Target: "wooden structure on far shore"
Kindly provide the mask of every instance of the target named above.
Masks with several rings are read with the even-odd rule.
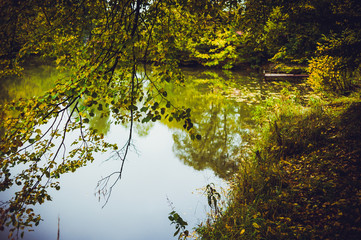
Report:
[[[269,73],[263,72],[264,76],[264,79],[271,78],[305,78],[309,76],[308,74],[299,74],[283,73]]]

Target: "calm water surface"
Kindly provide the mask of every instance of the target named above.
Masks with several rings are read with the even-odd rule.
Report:
[[[220,187],[227,187],[226,179],[231,177],[237,167],[237,160],[245,143],[242,136],[252,129],[250,110],[267,96],[276,95],[284,87],[294,88],[290,85],[265,83],[249,74],[210,71],[186,70],[186,87],[165,86],[170,101],[176,105],[191,107],[195,127],[202,136],[202,141],[191,141],[180,125],[166,121],[148,125],[136,125],[133,141],[134,147],[127,158],[122,178],[116,185],[106,206],[102,208],[104,201],[95,196],[97,181],[120,168],[120,161],[113,159],[106,161],[111,154],[107,153],[97,155],[93,163],[79,169],[74,173],[65,175],[60,178],[61,190],[51,192],[53,201],[45,203],[33,209],[44,219],[33,232],[26,232],[24,239],[35,240],[56,239],[58,230],[58,218],[60,229],[60,240],[91,239],[161,240],[172,239],[176,227],[170,224],[168,217],[173,208],[188,222],[190,230],[205,220],[209,210],[203,188],[208,184],[213,183]],[[43,66],[28,72],[22,81],[8,83],[2,94],[9,98],[27,97],[39,94],[43,91],[50,88],[52,79],[59,77],[53,69]],[[112,124],[110,119],[97,119],[90,123],[104,130],[108,141],[121,145],[127,140],[128,132],[126,127]],[[2,200],[10,196],[10,192],[0,194]],[[6,232],[0,232],[0,239],[6,239]]]

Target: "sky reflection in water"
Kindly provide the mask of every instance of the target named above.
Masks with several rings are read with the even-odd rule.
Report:
[[[102,204],[94,194],[96,185],[99,179],[114,171],[119,169],[120,161],[112,160],[103,162],[110,154],[105,154],[87,166],[72,174],[67,174],[61,177],[61,189],[52,193],[53,200],[33,209],[40,214],[44,220],[36,227],[34,232],[26,233],[24,239],[37,240],[56,239],[57,233],[58,215],[60,219],[60,239],[70,240],[74,239],[127,239],[131,240],[152,239],[171,239],[175,230],[168,219],[168,214],[172,211],[167,198],[172,202],[175,209],[189,224],[189,230],[204,220],[208,209],[205,196],[198,194],[203,190],[197,190],[212,182],[219,185],[224,185],[223,181],[215,177],[212,171],[208,170],[199,172],[188,166],[183,165],[175,156],[172,150],[172,131],[160,124],[155,124],[146,137],[135,136],[134,143],[137,149],[137,154],[134,150],[127,158],[122,180],[118,182],[107,205],[102,209]],[[128,134],[127,130],[119,126],[112,126],[107,137],[110,142],[123,142]],[[0,237],[7,236],[2,232]]]

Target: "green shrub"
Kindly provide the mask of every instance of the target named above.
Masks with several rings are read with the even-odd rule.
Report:
[[[334,57],[326,55],[316,57],[311,60],[308,69],[310,75],[308,79],[308,82],[313,89],[317,91],[331,91],[337,93],[347,93],[352,89],[353,85],[353,80],[356,76],[356,71],[350,70],[347,66],[346,60],[341,57]]]

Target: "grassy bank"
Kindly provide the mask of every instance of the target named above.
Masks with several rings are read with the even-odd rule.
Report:
[[[198,228],[197,232],[202,239],[360,239],[361,233],[361,122],[361,101],[360,94],[356,92],[353,96],[323,100],[316,98],[311,98],[306,106],[297,103],[297,98],[292,97],[285,92],[280,99],[268,101],[256,113],[255,117],[260,126],[252,156],[245,159],[233,184],[228,205],[222,215],[215,216]]]

